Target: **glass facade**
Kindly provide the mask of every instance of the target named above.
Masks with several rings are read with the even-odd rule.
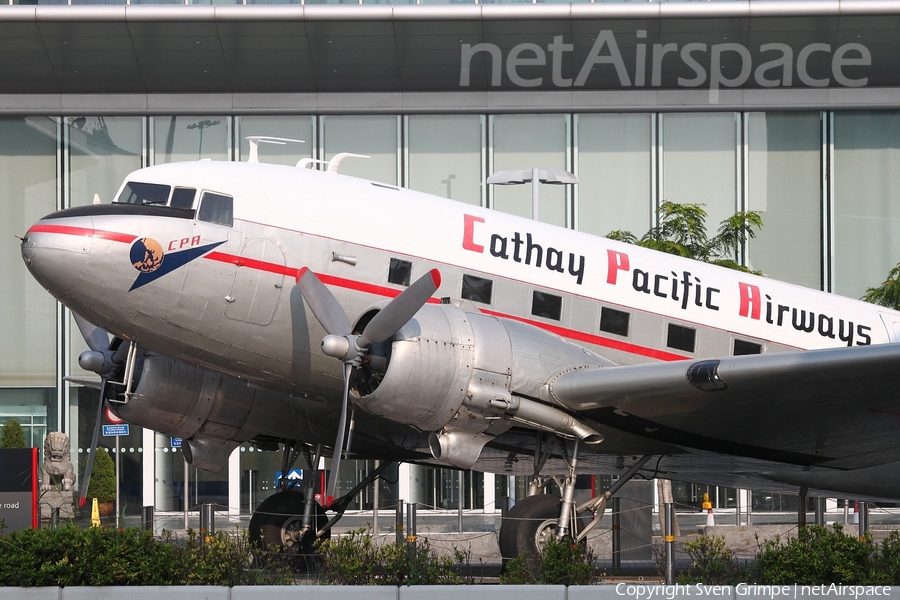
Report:
[[[710,229],[738,209],[761,210],[765,225],[742,260],[775,278],[856,298],[869,286],[880,284],[900,254],[900,133],[900,111],[574,114],[372,115],[289,116],[285,115],[0,117],[0,204],[6,217],[0,223],[0,239],[13,240],[41,217],[60,208],[110,201],[127,173],[148,164],[204,158],[245,160],[249,153],[248,135],[271,135],[305,142],[259,146],[260,161],[293,164],[303,158],[327,161],[343,151],[366,155],[368,159],[351,157],[341,164],[341,172],[527,216],[531,213],[531,186],[484,186],[486,176],[501,169],[555,168],[577,172],[579,186],[541,186],[541,220],[601,235],[620,228],[641,235],[653,222],[655,208],[663,201],[704,203],[710,215]],[[77,366],[77,356],[86,347],[69,315],[27,273],[15,242],[0,249],[0,337],[8,342],[0,348],[0,423],[12,417],[21,421],[32,444],[40,446],[47,431],[62,430],[72,437],[73,461],[83,462],[96,417],[97,391],[64,381],[66,376],[90,376]],[[184,468],[183,453],[169,438],[132,428],[131,435],[119,440],[125,510],[134,514],[150,494],[159,510],[177,510],[207,501],[248,512],[273,491],[282,454],[245,446],[237,452],[233,467],[214,474]],[[410,492],[425,505],[441,508],[489,509],[504,498],[524,494],[524,481],[468,473],[461,488],[455,471],[414,468],[415,484],[384,483],[378,492],[381,509]],[[347,491],[375,466],[371,461],[344,461],[338,489]],[[714,494],[724,508],[736,502],[734,491],[722,488]],[[376,505],[372,488],[351,508],[370,509]],[[684,487],[678,494],[691,499],[702,489]],[[103,442],[113,452],[115,439]]]

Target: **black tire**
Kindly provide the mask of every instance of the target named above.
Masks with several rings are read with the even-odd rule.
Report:
[[[555,519],[559,518],[561,499],[547,493],[527,497],[519,501],[501,521],[501,525],[499,537],[499,545],[504,565],[508,561],[522,554],[532,557],[538,555],[538,549],[535,539],[538,529],[543,522],[550,519]]]
[[[328,519],[323,508],[319,504],[315,504],[314,529],[298,541],[294,540],[290,534],[300,528],[304,511],[304,493],[290,491],[281,491],[267,498],[258,506],[251,518],[249,526],[249,539],[254,546],[261,549],[273,546],[280,547],[282,551],[305,555],[314,554],[315,533],[327,523]],[[327,530],[319,539],[330,539],[331,531]]]

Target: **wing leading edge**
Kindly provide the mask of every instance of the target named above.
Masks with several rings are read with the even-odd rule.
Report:
[[[802,465],[817,465],[842,469],[856,469],[900,460],[900,392],[900,343],[870,346],[624,366],[585,368],[562,373],[549,384],[552,397],[564,407],[608,426],[658,441],[698,449]]]

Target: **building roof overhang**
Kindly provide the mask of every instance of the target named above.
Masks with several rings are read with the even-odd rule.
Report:
[[[0,94],[222,93],[435,92],[463,91],[681,89],[795,87],[900,87],[900,0],[832,0],[764,1],[753,0],[705,3],[649,3],[437,5],[304,5],[192,6],[152,5],[106,6],[13,6],[0,8]]]

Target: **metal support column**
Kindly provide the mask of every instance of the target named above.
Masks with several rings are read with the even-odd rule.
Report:
[[[818,526],[825,526],[825,512],[826,498],[819,497],[815,499],[815,524]]]
[[[399,545],[404,539],[404,507],[405,501],[399,498],[396,502],[395,524],[396,542]]]
[[[611,498],[612,506],[612,522],[611,526],[612,534],[612,567],[617,569],[621,567],[621,526],[620,499],[616,497]]]
[[[861,541],[865,541],[866,533],[868,529],[868,502],[860,501],[859,503],[859,530],[858,539]]]
[[[674,503],[668,501],[665,505],[665,527],[664,538],[666,553],[665,576],[665,581],[667,585],[672,585],[675,583],[674,579],[674,544],[675,540],[674,531],[674,520],[675,516]]]
[[[417,537],[417,502],[410,502],[407,506],[407,513],[406,518],[407,522],[406,531],[406,542],[415,542]]]
[[[141,516],[141,528],[145,530],[154,531],[154,506],[150,505],[148,506],[143,506]]]
[[[207,542],[215,532],[215,526],[214,505],[210,503],[207,503],[200,506],[200,538],[201,544]]]

